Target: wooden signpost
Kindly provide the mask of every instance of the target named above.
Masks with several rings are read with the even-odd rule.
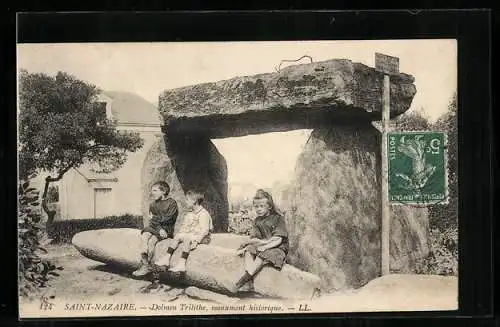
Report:
[[[382,275],[386,275],[390,273],[390,227],[391,223],[390,216],[390,207],[388,193],[388,144],[387,135],[389,131],[390,113],[390,75],[399,74],[399,58],[386,55],[379,53],[375,53],[375,70],[384,73],[382,101],[382,113],[380,130],[382,134],[381,147],[381,156],[382,164],[381,175],[382,188],[381,192],[382,201],[381,243],[381,271]]]

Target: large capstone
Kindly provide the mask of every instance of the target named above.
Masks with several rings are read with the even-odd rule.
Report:
[[[227,80],[184,87],[165,91],[159,95],[159,109],[166,124],[165,129],[172,132],[205,133],[211,137],[226,137],[303,128],[311,128],[326,121],[347,124],[358,123],[370,120],[379,119],[382,105],[383,74],[368,66],[341,59],[287,67],[278,72],[251,76],[237,77]],[[409,108],[416,91],[413,77],[406,74],[398,74],[390,77],[391,107],[391,115],[395,116],[404,112]]]

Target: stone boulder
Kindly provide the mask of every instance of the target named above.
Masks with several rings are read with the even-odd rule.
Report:
[[[234,246],[243,240],[243,237],[235,236],[235,240],[231,244],[231,248],[226,248],[214,245],[199,245],[190,255],[187,261],[187,268],[185,276],[169,272],[163,272],[159,277],[164,281],[181,283],[225,294],[235,294],[235,283],[244,271],[244,259],[237,255]],[[88,258],[114,266],[119,267],[125,271],[131,272],[139,266],[140,240],[139,230],[133,229],[105,229],[78,233],[73,238],[72,243],[81,254]],[[285,265],[281,271],[268,267],[263,268],[256,276],[253,283],[253,288],[256,293],[271,297],[294,299],[311,299],[320,286],[320,277],[298,269],[290,265]],[[165,240],[157,244],[156,255],[161,257],[166,254],[169,240]],[[213,244],[224,244],[229,235],[222,235],[222,240],[217,240],[220,234],[212,234]],[[180,251],[176,251],[172,258],[172,265],[176,264],[180,256]]]
[[[143,200],[143,208],[144,216],[147,217],[148,204],[152,201],[150,194],[150,188],[155,181],[166,181],[171,187],[171,197],[177,201],[179,208],[179,214],[177,228],[181,223],[186,212],[185,197],[185,192],[190,189],[195,189],[205,193],[205,201],[203,205],[213,217],[214,232],[226,232],[228,228],[227,167],[225,159],[218,151],[214,144],[208,138],[196,135],[190,136],[166,136],[157,140],[152,146],[146,155],[142,170]]]
[[[185,288],[184,294],[190,297],[190,298],[208,301],[214,302],[222,304],[233,304],[237,303],[241,300],[236,297],[231,297],[221,294],[192,286]]]
[[[338,123],[344,122],[379,119],[382,105],[383,74],[370,67],[344,59],[336,59],[306,64],[289,66],[277,72],[250,76],[237,77],[227,80],[190,86],[163,91],[159,98],[159,109],[165,123],[165,132],[170,133],[188,133],[194,131],[215,137],[223,137],[306,128],[310,128],[327,120]],[[391,115],[395,116],[408,110],[416,91],[413,77],[402,73],[391,76]]]
[[[299,158],[296,168],[296,176],[291,188],[287,192],[289,197],[286,218],[290,236],[290,254],[291,264],[321,276],[324,288],[328,290],[336,290],[360,287],[381,274],[381,211],[380,188],[380,134],[375,129],[369,126],[333,126],[329,129],[315,129]],[[391,214],[392,219],[390,245],[391,259],[390,265],[393,272],[410,272],[414,270],[417,261],[429,254],[427,209],[395,206]]]
[[[212,234],[212,238],[210,244],[211,245],[213,246],[217,246],[229,249],[237,250],[240,246],[242,244],[246,241],[249,240],[249,236],[229,233],[218,233],[216,234]]]

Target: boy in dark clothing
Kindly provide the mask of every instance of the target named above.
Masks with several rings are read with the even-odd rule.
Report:
[[[178,207],[176,201],[167,197],[170,191],[168,183],[161,181],[152,185],[151,192],[155,201],[151,203],[149,208],[151,216],[149,224],[141,232],[141,267],[137,270],[133,272],[133,276],[143,276],[151,272],[152,272],[151,262],[157,242],[161,240],[173,237],[174,228],[178,214]]]

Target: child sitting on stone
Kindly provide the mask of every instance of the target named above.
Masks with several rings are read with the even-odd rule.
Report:
[[[266,265],[271,265],[277,269],[282,269],[289,249],[288,236],[284,218],[278,212],[271,195],[267,192],[263,190],[258,190],[253,200],[254,207],[257,216],[254,222],[250,240],[241,245],[238,251],[238,255],[244,255],[245,261],[245,270],[244,274],[236,283],[236,289],[238,290],[248,282]]]
[[[180,246],[182,251],[180,262],[174,267],[170,269],[170,271],[177,272],[184,272],[186,269],[186,262],[190,252],[196,248],[198,244],[208,244],[210,240],[210,233],[213,229],[212,219],[210,214],[202,205],[204,198],[202,193],[190,190],[186,194],[186,200],[189,211],[186,215],[179,229],[178,233],[176,233],[164,257],[154,263],[158,266],[164,266],[169,267],[171,257],[175,250]]]
[[[153,257],[156,244],[161,240],[173,237],[174,228],[178,214],[178,207],[176,201],[167,197],[170,192],[169,184],[163,181],[158,181],[151,186],[151,193],[154,199],[149,208],[150,214],[150,219],[149,223],[141,232],[141,264],[140,268],[133,272],[133,276],[143,276],[148,274],[153,271],[151,264],[152,257]]]

